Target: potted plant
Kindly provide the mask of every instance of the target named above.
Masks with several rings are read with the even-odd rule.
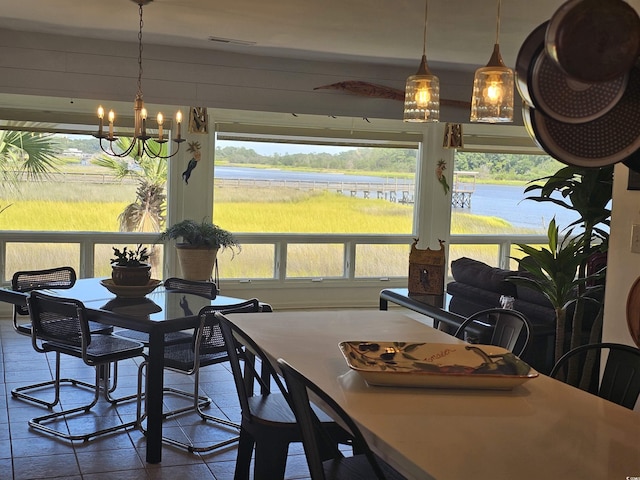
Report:
[[[115,285],[132,286],[143,286],[149,283],[151,272],[151,265],[146,263],[149,258],[149,254],[147,248],[139,244],[135,250],[129,249],[125,246],[122,250],[112,246],[114,256],[110,262],[112,266],[112,279]]]
[[[176,246],[182,277],[189,280],[209,280],[215,263],[218,251],[228,248],[232,250],[233,254],[240,251],[240,247],[232,233],[205,219],[201,223],[190,219],[185,219],[169,227],[159,235],[158,241],[171,240],[176,240]]]

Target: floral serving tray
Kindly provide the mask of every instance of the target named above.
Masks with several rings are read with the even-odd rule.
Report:
[[[148,283],[142,286],[127,286],[114,284],[112,279],[102,279],[100,282],[105,288],[118,297],[127,298],[140,298],[150,293],[158,287],[162,283],[161,280],[154,279],[150,279]]]
[[[508,390],[538,376],[537,372],[505,348],[489,345],[447,344],[403,342],[344,341],[338,344],[350,368],[356,371],[371,385],[417,387]]]

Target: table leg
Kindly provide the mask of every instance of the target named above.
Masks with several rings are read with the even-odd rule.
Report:
[[[155,331],[150,333],[149,348],[149,355],[147,369],[147,379],[146,402],[147,410],[146,461],[149,463],[160,463],[162,455],[163,387],[164,339],[164,333]]]
[[[388,301],[384,298],[380,297],[379,302],[379,310],[383,311],[387,311],[388,309]]]

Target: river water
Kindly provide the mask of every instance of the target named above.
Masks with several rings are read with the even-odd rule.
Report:
[[[558,225],[563,229],[578,217],[575,213],[548,202],[541,203],[525,199],[523,186],[475,184],[475,189],[471,197],[471,208],[454,208],[453,212],[458,212],[497,217],[504,219],[514,226],[523,228],[546,229],[550,220],[555,217]],[[370,176],[335,173],[317,173],[299,172],[274,169],[260,169],[237,167],[216,166],[215,173],[216,177],[228,179],[245,179],[332,182],[393,183],[397,180]]]

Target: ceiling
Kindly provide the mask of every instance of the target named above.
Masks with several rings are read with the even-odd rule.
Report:
[[[324,0],[316,1],[292,0],[152,0],[144,9],[144,41],[164,45],[213,49],[259,55],[326,60],[357,61],[404,66],[418,66],[422,49],[425,4],[423,0]],[[136,41],[138,29],[138,9],[136,0],[16,0],[3,2],[0,20],[0,27],[28,31],[53,33],[110,40]],[[430,0],[427,41],[427,57],[435,74],[439,65],[454,69],[472,70],[488,62],[496,34],[497,0]],[[564,2],[560,0],[502,0],[500,43],[505,63],[513,68],[521,43],[535,27],[549,18]],[[209,37],[231,40],[231,43],[213,42]],[[630,0],[631,4],[638,9],[640,0]]]

